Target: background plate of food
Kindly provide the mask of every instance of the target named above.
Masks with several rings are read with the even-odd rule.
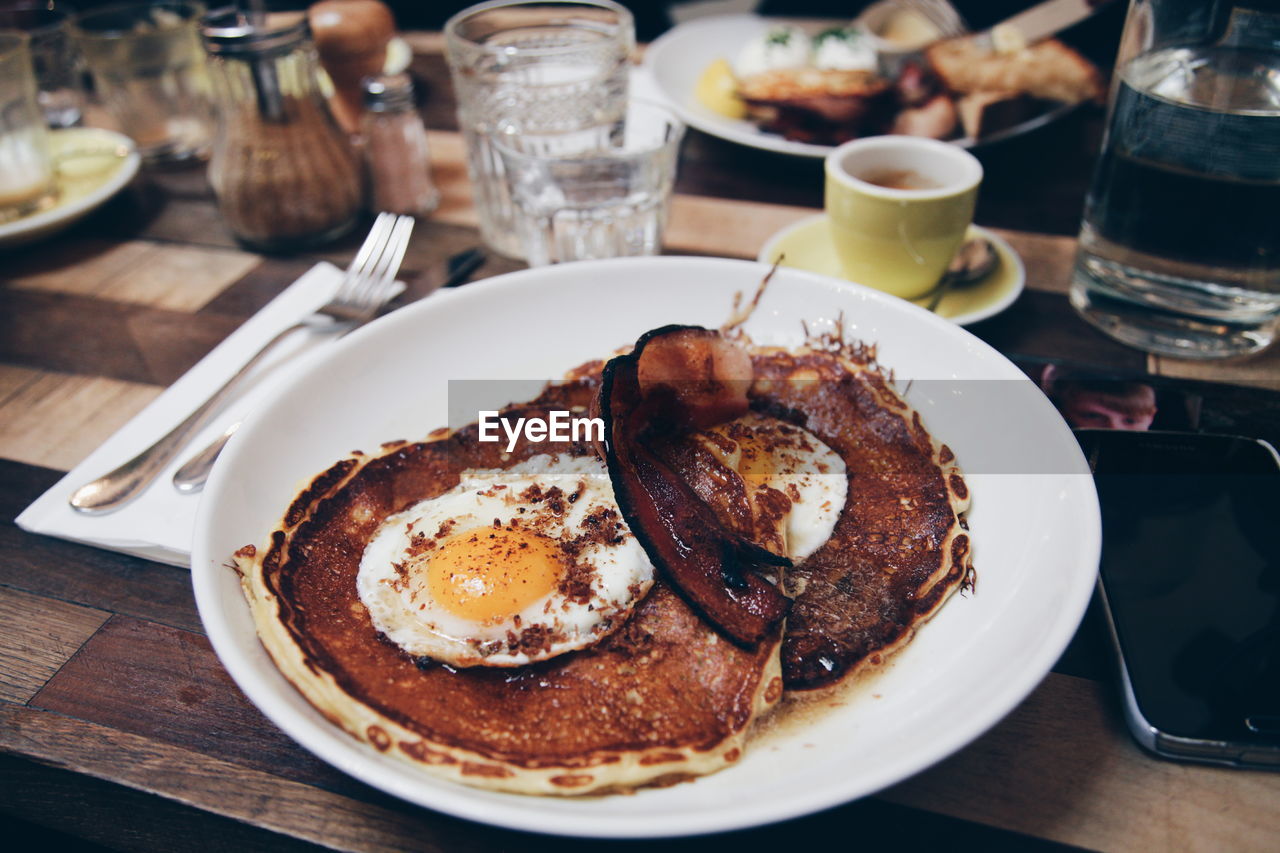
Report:
[[[1075,632],[1093,589],[1101,537],[1095,488],[1072,434],[1043,394],[1009,361],[972,335],[927,311],[873,290],[797,270],[781,268],[753,302],[768,265],[710,258],[645,258],[560,265],[506,275],[406,307],[351,335],[303,372],[240,428],[215,470],[202,500],[191,564],[197,603],[214,649],[247,697],[300,744],[339,769],[405,800],[460,817],[523,830],[594,837],[674,836],[742,828],[816,812],[892,785],[962,748],[1013,709],[1043,678]],[[715,347],[717,366],[749,354],[751,408],[704,444],[671,444],[662,464],[692,479],[713,468],[721,485],[791,473],[801,478],[770,494],[791,508],[777,539],[735,539],[736,581],[727,563],[714,568],[711,587],[688,586],[643,513],[625,469],[626,423],[643,425],[655,410],[627,402],[655,373],[649,356],[679,360],[686,347]],[[552,621],[536,631],[526,607],[506,635],[470,636],[500,623],[453,584],[465,559],[503,548],[502,576],[538,585],[555,537],[571,529],[572,557],[594,556],[546,588],[590,607],[534,607]],[[547,399],[609,420],[609,441],[561,444],[565,459],[548,460],[539,445],[470,444],[479,410],[529,401],[516,410],[530,416]],[[715,595],[775,594],[767,579],[783,574],[787,622],[726,622]],[[739,491],[697,492],[718,514]],[[606,566],[621,567],[622,582],[609,593],[597,581]],[[581,616],[589,627],[574,634],[561,624]]]
[[[916,44],[891,43],[862,23],[845,26],[799,24],[751,15],[727,15],[698,19],[675,27],[648,46],[643,63],[657,89],[687,123],[711,135],[756,148],[807,157],[824,157],[834,145],[856,137],[893,132],[947,139],[965,147],[981,146],[1031,131],[1065,115],[1087,101],[1100,101],[1105,93],[1102,77],[1092,63],[1054,38],[1031,46],[1009,43],[985,51],[962,39],[929,43],[929,33],[912,32],[901,37],[917,39]]]

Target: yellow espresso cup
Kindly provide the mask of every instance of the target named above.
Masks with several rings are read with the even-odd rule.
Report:
[[[903,136],[877,136],[845,143],[828,154],[825,161],[825,206],[835,247],[846,278],[910,300],[929,292],[937,283],[964,238],[972,219],[979,185],[984,174],[980,162],[967,151],[950,144],[926,138]]]

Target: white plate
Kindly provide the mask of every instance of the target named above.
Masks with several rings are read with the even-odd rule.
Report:
[[[712,111],[698,102],[694,94],[697,81],[710,63],[718,58],[733,59],[747,42],[776,25],[777,21],[753,15],[740,14],[704,17],[676,26],[654,41],[645,51],[643,64],[660,94],[688,124],[708,134],[754,148],[805,157],[823,158],[833,147],[788,140],[781,135],[764,131],[751,122],[732,119]],[[956,139],[955,144],[968,148],[986,145],[1028,132],[1051,122],[1076,109],[1080,105],[1064,104],[1015,126],[976,140],[970,138]]]
[[[721,324],[737,291],[752,292],[768,267],[737,260],[668,257],[573,263],[508,274],[406,307],[347,337],[244,423],[214,471],[202,501],[193,544],[193,580],[199,610],[214,649],[243,691],[266,715],[311,752],[376,788],[445,813],[511,828],[579,836],[650,837],[730,830],[803,815],[872,793],[916,773],[964,746],[1007,714],[1039,683],[1072,637],[1090,597],[1099,556],[1100,526],[1094,486],[1073,436],[1051,405],[1012,363],[968,332],[927,311],[876,291],[797,270],[780,269],[746,328],[759,343],[799,343],[802,319],[815,328],[843,314],[847,335],[877,343],[881,362],[894,368],[900,381],[916,380],[909,395],[934,433],[955,448],[973,493],[972,536],[979,577],[977,592],[950,601],[885,672],[854,691],[851,701],[795,733],[758,742],[736,766],[717,774],[675,787],[595,799],[539,798],[480,791],[430,777],[355,740],[325,720],[280,675],[260,645],[235,575],[223,566],[233,550],[262,541],[302,483],[354,448],[376,449],[383,440],[418,437],[447,422],[447,379],[548,379],[631,342],[645,330],[669,323]],[[1027,459],[1059,458],[1052,472],[1026,473]],[[995,386],[1003,405],[991,404]]]
[[[0,246],[14,246],[47,237],[69,226],[106,202],[129,182],[138,171],[140,159],[133,142],[124,135],[101,128],[69,128],[49,131],[50,150],[58,166],[57,185],[59,194],[53,205],[47,209],[0,225]]]

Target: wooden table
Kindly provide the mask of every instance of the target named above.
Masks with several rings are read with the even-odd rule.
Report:
[[[186,571],[24,533],[10,522],[17,513],[320,256],[345,264],[359,237],[307,257],[264,257],[238,249],[221,223],[202,172],[145,173],[129,190],[75,229],[47,243],[0,255],[0,468],[4,523],[0,527],[0,807],[6,837],[39,828],[45,842],[73,837],[124,849],[304,849],[316,844],[351,850],[578,849],[593,846],[477,826],[404,804],[358,783],[312,757],[266,721],[229,680],[203,636]],[[873,798],[777,827],[661,846],[668,851],[735,844],[779,846],[824,835],[878,845],[1045,848],[1066,844],[1108,850],[1273,848],[1280,835],[1280,775],[1185,766],[1147,758],[1123,732],[1109,653],[1096,612],[1090,612],[1068,652],[1038,689],[999,726],[945,762]],[[1276,353],[1232,365],[1199,365],[1149,357],[1109,341],[1075,318],[1064,296],[1083,193],[1099,136],[1100,114],[1084,110],[1052,129],[982,152],[987,171],[978,220],[1000,228],[1027,262],[1029,290],[1012,309],[972,330],[1010,355],[1058,359],[1133,375],[1154,374],[1273,386],[1280,375]],[[670,252],[753,257],[766,236],[820,206],[820,165],[742,149],[694,132],[687,141],[667,244]],[[410,275],[478,239],[438,36],[414,36],[415,69],[430,86],[429,122],[444,202],[437,216],[419,226],[405,266]],[[486,275],[519,266],[493,258]]]

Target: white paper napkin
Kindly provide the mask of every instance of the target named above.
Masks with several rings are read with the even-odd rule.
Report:
[[[272,390],[306,365],[316,351],[331,343],[337,335],[301,331],[287,337],[255,371],[251,381],[185,448],[144,494],[114,513],[92,516],[76,512],[67,502],[72,491],[130,459],[182,421],[272,337],[329,301],[342,281],[343,272],[329,263],[319,263],[288,287],[19,515],[15,522],[23,529],[188,568],[199,495],[181,495],[171,485],[171,476],[190,456],[218,437],[230,423],[241,420],[258,401],[266,399]]]

